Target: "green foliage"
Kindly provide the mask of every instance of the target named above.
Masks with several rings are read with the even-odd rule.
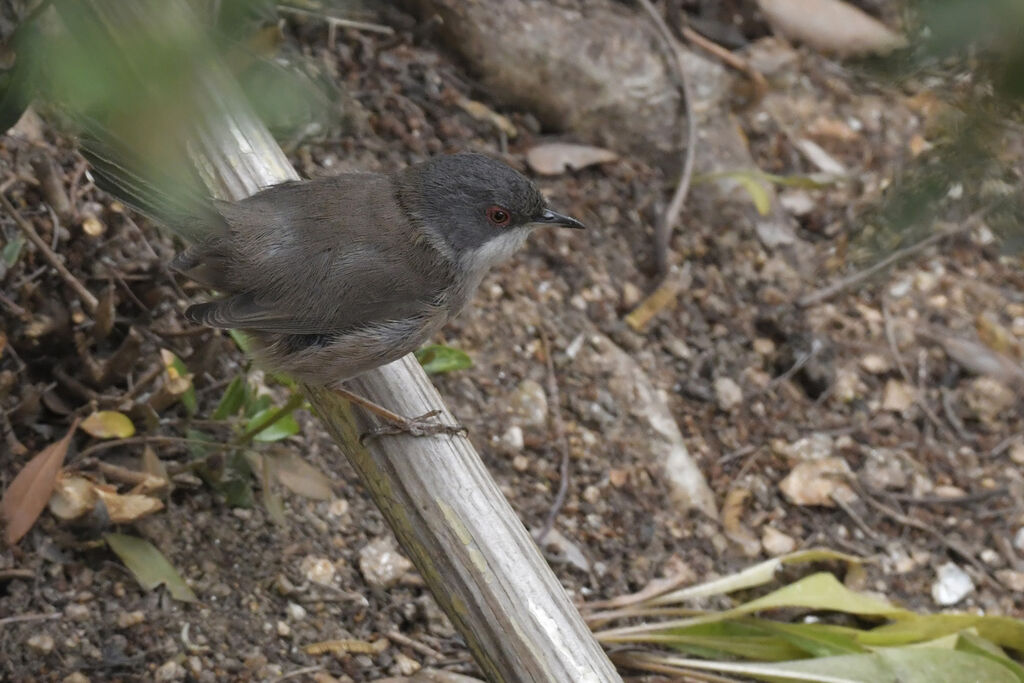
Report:
[[[443,345],[429,345],[418,350],[415,355],[427,374],[431,375],[445,373],[464,369],[472,367],[472,360],[464,351]]]

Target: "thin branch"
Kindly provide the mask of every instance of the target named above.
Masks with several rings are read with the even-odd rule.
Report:
[[[16,209],[4,193],[0,193],[0,203],[12,218],[23,233],[40,251],[43,256],[57,271],[61,276],[75,291],[89,312],[94,314],[98,305],[98,301],[64,265],[60,259],[38,234],[33,227]]]
[[[564,426],[561,416],[560,394],[554,369],[551,345],[545,332],[540,329],[540,337],[546,358],[547,374],[547,390],[553,416],[554,443],[558,445],[561,454],[560,469],[560,481],[556,495],[542,528],[535,536],[536,543],[540,546],[553,527],[558,514],[564,505],[570,481],[570,447],[565,435]]]
[[[680,30],[682,35],[686,40],[716,57],[729,66],[747,75],[753,82],[758,93],[763,95],[769,88],[767,81],[763,75],[746,60],[714,42],[687,26],[682,26]]]
[[[691,184],[695,162],[697,137],[696,120],[692,105],[693,96],[686,70],[684,53],[669,28],[660,14],[649,0],[638,0],[652,19],[667,51],[674,57],[673,63],[678,75],[680,89],[686,111],[687,127],[687,138],[682,164],[681,176],[668,207],[655,226],[655,258],[658,272],[661,276],[668,272],[668,255],[671,232],[679,217]]]

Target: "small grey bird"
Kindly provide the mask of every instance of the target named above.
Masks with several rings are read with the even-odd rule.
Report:
[[[344,381],[413,352],[466,306],[489,268],[514,253],[533,229],[543,226],[584,227],[579,221],[551,210],[536,187],[524,176],[504,164],[479,154],[458,154],[438,157],[392,174],[347,174],[276,185],[238,202],[216,202],[221,221],[214,235],[187,249],[172,264],[174,268],[225,297],[188,307],[186,318],[207,326],[244,330],[258,341],[257,358],[270,370],[286,373],[303,382],[339,389]]]

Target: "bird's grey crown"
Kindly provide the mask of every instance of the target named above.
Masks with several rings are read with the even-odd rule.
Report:
[[[527,229],[545,207],[543,196],[529,179],[503,163],[477,153],[463,153],[437,157],[399,172],[394,176],[396,198],[408,216],[432,237],[442,240],[447,251],[458,259],[466,252],[479,249],[489,242],[512,230]],[[506,227],[496,226],[487,219],[487,209],[495,204],[510,212],[511,219]]]

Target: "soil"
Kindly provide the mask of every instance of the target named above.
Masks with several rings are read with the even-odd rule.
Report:
[[[761,171],[803,179],[822,170],[804,140],[851,171],[848,182],[778,187],[779,200],[794,222],[791,242],[771,248],[729,205],[749,207],[750,195],[717,191],[712,180],[697,184],[671,244],[674,261],[685,268],[685,288],[639,332],[624,319],[658,283],[652,272],[652,227],[675,182],[637,157],[537,180],[551,205],[586,222],[589,230],[537,233],[521,254],[486,278],[473,306],[435,340],[468,353],[474,366],[434,379],[527,527],[542,528],[560,482],[558,424],[568,437],[572,479],[545,549],[564,587],[580,602],[618,596],[680,571],[703,581],[793,549],[823,545],[872,559],[849,583],[921,610],[942,609],[933,596],[940,566],[953,562],[974,584],[955,609],[1022,616],[1024,579],[1024,417],[1019,409],[1024,343],[1024,271],[984,201],[1020,181],[1020,130],[1000,132],[1005,163],[973,182],[952,179],[929,207],[925,227],[959,226],[959,232],[899,259],[895,266],[805,306],[799,300],[921,238],[911,231],[891,232],[901,193],[940,161],[929,142],[935,120],[951,110],[922,82],[895,87],[818,55],[765,38],[761,25],[752,61],[779,64],[771,94],[751,104],[738,95],[728,103]],[[95,514],[67,523],[45,512],[19,546],[0,549],[0,676],[9,680],[278,680],[367,680],[410,674],[420,667],[476,675],[472,658],[413,570],[380,552],[395,542],[351,468],[312,417],[300,410],[301,433],[269,447],[295,452],[330,478],[332,499],[316,501],[284,490],[282,524],[259,499],[242,508],[194,476],[180,475],[163,511],[123,526]],[[248,363],[227,334],[184,327],[181,309],[199,291],[165,270],[175,246],[153,226],[96,188],[72,142],[47,125],[27,119],[0,141],[2,190],[109,312],[109,321],[85,313],[76,294],[33,246],[1,266],[0,485],[5,488],[30,456],[65,434],[73,416],[132,403],[149,391],[132,389],[159,365],[162,347],[183,358],[195,380],[198,419],[175,402],[137,422],[142,437],[188,437],[190,428],[228,435],[230,422],[209,420],[227,382],[242,372],[283,402],[288,392]],[[397,168],[445,151],[474,150],[499,155],[525,171],[525,152],[542,141],[573,139],[542,130],[529,112],[499,110],[520,134],[509,140],[487,117],[475,118],[460,101],[490,102],[459,65],[405,16],[395,37],[328,27],[315,17],[287,17],[286,37],[346,93],[344,118],[329,117],[316,138],[289,145],[293,160],[304,175]],[[625,350],[661,391],[721,508],[721,522],[687,509],[674,498],[642,422],[628,420],[628,399],[593,358],[607,342]],[[197,604],[177,602],[162,588],[145,591],[101,540],[111,530],[142,536],[158,547],[200,598]],[[94,459],[136,470],[146,446],[173,471],[192,457],[187,446],[155,439],[81,455],[99,441],[79,431],[67,462],[102,480]],[[67,216],[56,216],[41,180],[49,163],[73,203]],[[845,464],[850,483],[813,475],[806,465],[829,457]],[[552,348],[559,403],[549,405],[545,344]],[[94,374],[119,351],[128,357],[123,373]],[[307,645],[336,640],[353,641],[339,651],[312,654]],[[0,223],[7,244],[18,232],[6,213]]]

